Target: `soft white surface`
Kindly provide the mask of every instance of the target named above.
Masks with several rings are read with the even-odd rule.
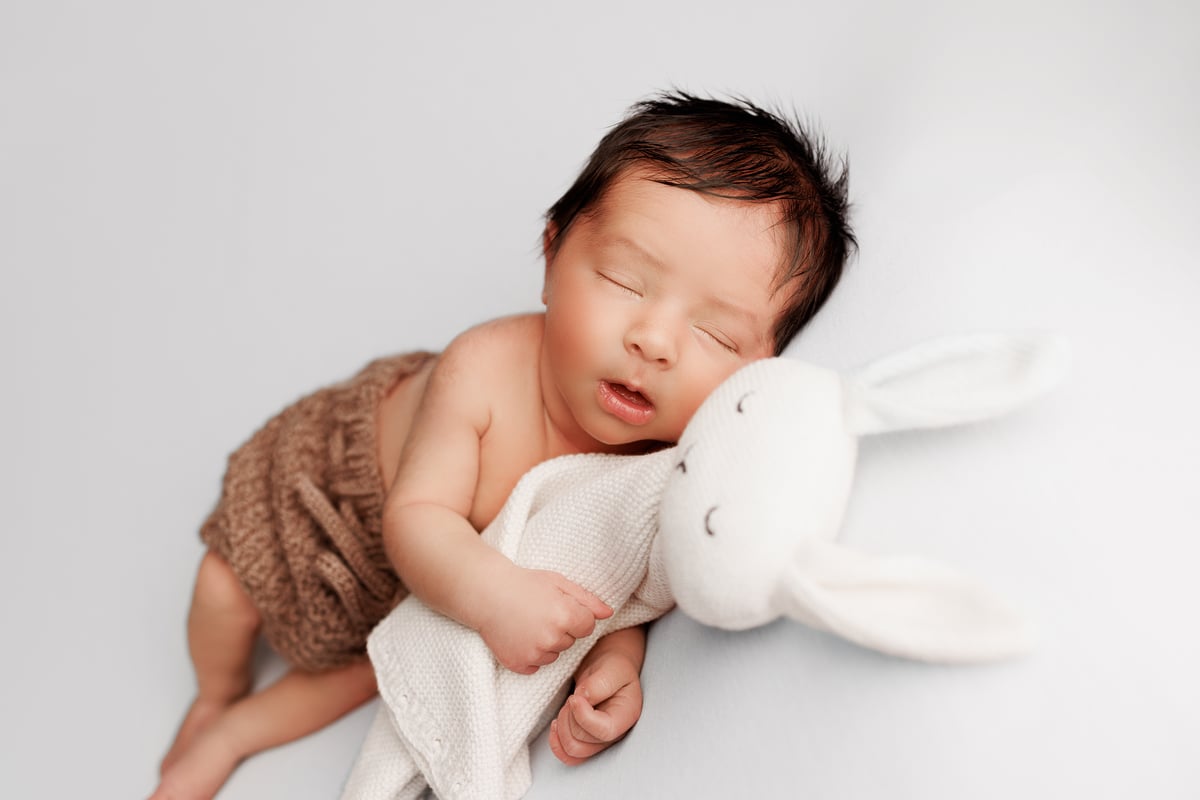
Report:
[[[1026,662],[978,669],[935,668],[894,661],[786,623],[739,635],[705,631],[673,614],[654,627],[645,674],[647,711],[631,738],[602,758],[572,772],[535,747],[533,798],[643,796],[1192,797],[1200,783],[1200,638],[1194,633],[1200,590],[1194,496],[1200,483],[1198,269],[1198,13],[1185,3],[708,3],[510,4],[438,10],[396,3],[100,3],[11,0],[0,6],[0,334],[4,380],[0,474],[6,516],[0,622],[7,636],[0,694],[0,794],[7,796],[144,796],[192,689],[182,625],[201,548],[194,531],[214,499],[225,453],[283,403],[388,351],[444,344],[459,329],[490,316],[537,307],[539,216],[628,103],[665,84],[791,101],[851,152],[861,258],[793,353],[843,369],[927,336],[976,329],[1051,328],[1075,343],[1074,379],[1048,400],[1011,418],[966,429],[882,437],[864,448],[845,537],[860,547],[926,554],[957,564],[1033,606],[1042,616],[1043,646]],[[335,797],[374,710],[369,706],[326,732],[243,765],[222,797]]]

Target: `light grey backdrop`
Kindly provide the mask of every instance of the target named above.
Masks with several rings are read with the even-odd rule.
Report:
[[[830,797],[1195,796],[1200,779],[1195,496],[1199,482],[1197,270],[1198,14],[1186,3],[835,3],[705,2],[458,5],[288,2],[5,2],[0,5],[0,484],[4,508],[0,592],[0,794],[6,797],[142,797],[193,689],[182,627],[200,546],[194,531],[215,498],[226,453],[282,404],[388,351],[444,345],[454,333],[484,318],[538,307],[540,219],[605,130],[632,101],[667,85],[792,104],[850,153],[861,254],[825,312],[790,352],[842,368],[931,335],[975,329],[1050,328],[1070,336],[1077,352],[1073,382],[1046,402],[1013,418],[968,430],[896,436],[867,446],[845,537],[867,548],[928,554],[963,565],[1038,610],[1046,639],[1032,659],[996,667],[948,671],[887,659],[787,624],[737,636],[703,630],[675,614],[654,628],[645,675],[647,712],[630,739],[584,768],[568,771],[537,747],[534,797]],[[368,707],[319,735],[248,762],[228,785],[224,798],[334,797],[373,712]]]

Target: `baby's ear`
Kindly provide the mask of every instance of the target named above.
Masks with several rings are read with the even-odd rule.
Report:
[[[846,414],[849,429],[861,435],[895,430],[949,426],[1000,416],[1023,405],[1055,386],[1066,371],[1069,349],[1060,337],[1038,334],[1022,335],[981,334],[937,339],[872,362],[849,377]]]
[[[543,254],[546,261],[548,261],[552,258],[557,240],[558,230],[556,223],[552,220],[547,220],[546,224],[543,231]]]
[[[541,300],[543,306],[547,304],[549,295],[550,269],[556,251],[558,230],[554,221],[548,220],[544,229],[542,238],[544,265],[544,276]]]

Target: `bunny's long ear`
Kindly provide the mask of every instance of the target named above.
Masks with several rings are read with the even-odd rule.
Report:
[[[969,663],[996,660],[1026,653],[1034,645],[1033,628],[1024,615],[968,577],[947,566],[919,558],[870,556],[822,539],[807,539],[794,567],[781,589],[784,614],[872,649],[907,658],[944,663]]]
[[[846,415],[849,430],[862,435],[902,429],[940,427],[986,419],[1007,413],[1052,388],[1066,371],[1067,347],[1062,339],[1047,335],[1024,335],[979,334],[934,340],[872,362],[848,378]]]

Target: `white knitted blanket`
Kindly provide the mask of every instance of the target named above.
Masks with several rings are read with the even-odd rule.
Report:
[[[602,635],[659,617],[674,604],[660,562],[653,554],[661,491],[677,456],[673,448],[643,456],[577,455],[561,457],[539,465],[522,478],[499,515],[483,533],[483,539],[523,567],[554,570],[593,592],[615,611],[612,617],[597,622],[595,632],[531,675],[519,675],[499,665],[478,633],[432,610],[410,595],[371,634],[367,645],[383,701],[344,789],[343,800],[403,800],[420,797],[429,789],[440,800],[518,798],[530,786],[529,742],[554,716],[565,697],[567,685],[584,655]]]

